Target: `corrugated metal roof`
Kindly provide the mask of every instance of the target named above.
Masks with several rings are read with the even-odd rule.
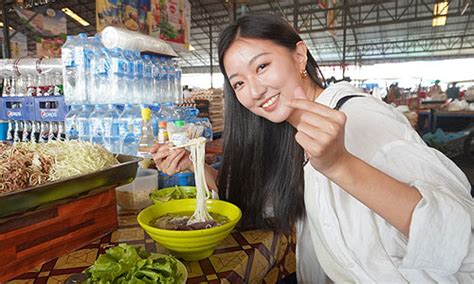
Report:
[[[343,18],[346,13],[346,63],[357,64],[392,61],[424,60],[474,56],[474,8],[471,4],[462,16],[461,13],[465,3],[474,1],[461,0],[449,2],[447,21],[446,26],[432,27],[433,9],[436,0],[393,0],[389,1],[373,0],[364,1],[350,0],[337,0],[333,9],[319,6],[315,0],[284,0],[280,1],[262,0],[235,0],[236,16],[241,14],[242,5],[246,5],[250,13],[267,12],[286,17],[291,24],[295,23],[293,15],[297,15],[296,27],[300,32],[302,37],[321,65],[335,65],[342,64],[343,53]],[[218,34],[230,21],[233,9],[232,0],[190,0],[192,6],[191,25],[191,44],[196,50],[191,52],[179,51],[184,71],[207,71],[210,63],[210,26],[212,30],[213,44],[213,64],[217,65],[217,46]],[[68,34],[75,34],[79,32],[95,33],[95,0],[58,0],[50,6],[57,9],[68,6],[91,23],[91,27],[83,27],[72,20],[68,20]],[[332,37],[326,23],[327,11],[334,11],[336,15],[336,34]],[[13,27],[29,36],[29,31],[22,27],[14,13],[9,13],[8,15]],[[34,41],[29,39],[30,44],[34,46]]]

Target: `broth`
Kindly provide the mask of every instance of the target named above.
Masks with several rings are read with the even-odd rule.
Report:
[[[193,214],[192,210],[185,212],[169,213],[151,221],[150,225],[157,228],[169,230],[176,230],[183,231],[192,230],[205,229],[214,227],[226,224],[230,221],[227,217],[217,213],[210,212],[210,214],[214,220],[207,221],[203,222],[199,222],[188,225],[188,221]]]

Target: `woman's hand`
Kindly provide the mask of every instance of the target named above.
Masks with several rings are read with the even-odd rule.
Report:
[[[189,158],[189,153],[184,148],[180,148],[173,150],[166,144],[155,144],[150,151],[157,167],[161,171],[168,175],[173,175],[179,172],[188,170],[189,171],[194,171],[193,167],[192,162]]]
[[[352,155],[345,149],[344,138],[344,129],[346,121],[346,117],[344,113],[330,108],[318,103],[309,100],[300,87],[295,90],[295,97],[287,104],[291,107],[295,109],[288,121],[297,129],[296,140],[302,147],[312,166],[317,170],[327,176],[331,176],[346,159]]]

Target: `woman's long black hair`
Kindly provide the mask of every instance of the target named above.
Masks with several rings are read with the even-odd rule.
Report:
[[[304,199],[304,174],[303,170],[304,154],[303,150],[296,142],[295,137],[296,131],[288,122],[274,123],[254,114],[240,104],[229,82],[223,62],[227,50],[237,38],[247,38],[269,40],[292,51],[296,50],[296,43],[302,40],[295,30],[284,20],[277,15],[267,14],[249,14],[240,18],[221,32],[218,43],[219,65],[225,79],[224,87],[225,97],[225,118],[223,160],[218,180],[219,193],[221,197],[239,206],[243,212],[242,225],[273,229],[279,231],[288,232],[294,222],[305,214]],[[323,88],[322,81],[318,75],[319,67],[308,50],[306,70],[310,79]]]

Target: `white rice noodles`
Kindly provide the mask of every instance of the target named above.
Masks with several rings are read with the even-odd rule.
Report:
[[[195,179],[196,189],[197,194],[196,195],[197,202],[195,211],[187,223],[189,225],[196,223],[211,221],[214,220],[208,212],[206,204],[206,200],[211,197],[211,193],[207,185],[205,175],[205,147],[206,139],[202,137],[188,141],[191,145],[189,147],[190,153],[190,158],[193,163]]]

